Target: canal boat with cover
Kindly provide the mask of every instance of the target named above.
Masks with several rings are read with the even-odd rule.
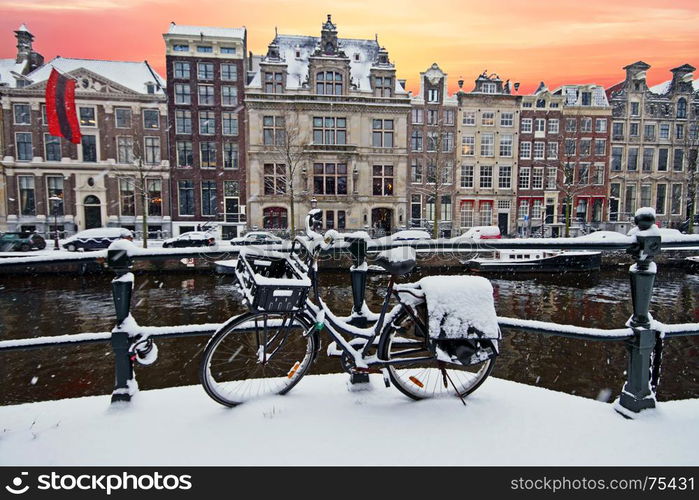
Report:
[[[534,249],[530,250],[502,250],[496,251],[489,257],[478,257],[461,262],[469,271],[482,272],[517,273],[528,272],[582,272],[599,270],[601,265],[601,252],[581,251],[539,250]]]

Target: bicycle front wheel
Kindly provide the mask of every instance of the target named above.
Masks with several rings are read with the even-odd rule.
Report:
[[[210,340],[205,349],[200,369],[200,380],[207,394],[222,405],[232,407],[247,401],[273,394],[285,394],[293,388],[307,371],[312,363],[316,350],[316,336],[308,331],[312,327],[300,314],[256,312],[244,314],[228,322]]]
[[[380,359],[395,362],[387,367],[390,379],[394,386],[404,394],[415,400],[438,397],[464,397],[477,389],[491,373],[494,367],[495,360],[492,358],[474,365],[465,366],[438,361],[428,347],[427,333],[417,326],[414,319],[403,310],[389,326],[389,330],[382,335],[379,350]],[[409,361],[416,358],[428,358],[421,361]]]

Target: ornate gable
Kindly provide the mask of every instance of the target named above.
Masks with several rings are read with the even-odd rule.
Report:
[[[103,76],[84,68],[78,68],[64,74],[76,81],[76,94],[123,95],[135,96],[140,94]],[[28,90],[41,90],[46,88],[47,80],[46,80],[24,87]]]

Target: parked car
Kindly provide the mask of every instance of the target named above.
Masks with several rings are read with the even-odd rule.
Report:
[[[468,239],[501,239],[501,234],[499,226],[474,226],[469,229],[464,233],[457,237],[453,240]]]
[[[260,231],[251,231],[240,237],[234,238],[231,240],[231,244],[236,245],[244,245],[263,244],[267,245],[272,244],[282,244],[284,240],[268,232]]]
[[[130,230],[123,228],[103,228],[97,228],[89,229],[79,232],[65,240],[62,246],[69,251],[74,251],[81,250],[87,251],[105,249],[114,241],[123,238],[133,239],[133,234]]]
[[[430,240],[432,239],[431,235],[427,232],[423,230],[417,230],[415,229],[411,230],[407,230],[399,231],[390,235],[375,239],[378,244],[389,244],[394,242],[405,241],[409,241]]]
[[[0,251],[28,251],[32,249],[43,250],[46,246],[46,242],[42,236],[34,232],[8,232],[0,234]]]
[[[197,247],[212,246],[216,244],[216,239],[212,233],[193,231],[183,233],[176,237],[164,240],[163,244],[163,248],[174,248]]]

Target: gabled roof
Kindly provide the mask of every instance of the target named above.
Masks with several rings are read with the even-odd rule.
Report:
[[[246,28],[229,28],[186,25],[178,25],[171,22],[167,35],[201,36],[219,37],[223,37],[243,39],[246,33]]]
[[[65,58],[58,56],[46,64],[27,75],[33,84],[48,80],[52,68],[56,68],[60,73],[68,73],[83,68],[97,75],[101,76],[133,91],[142,94],[147,94],[147,83],[156,83],[156,94],[164,95],[165,80],[154,71],[146,61],[140,62],[118,61],[85,59]]]
[[[665,94],[669,92],[671,86],[672,80],[669,80],[649,88],[650,91],[657,94]],[[699,92],[699,79],[692,80],[692,83],[694,92]]]
[[[16,58],[0,59],[0,86],[6,86],[15,88],[17,79],[13,75],[13,73],[21,75],[25,68],[27,62],[16,63]]]

